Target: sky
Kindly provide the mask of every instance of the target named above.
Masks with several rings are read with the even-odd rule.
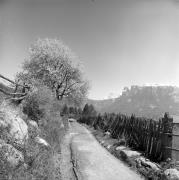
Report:
[[[104,99],[110,97],[115,97],[120,95],[124,87],[134,85],[158,84],[159,85],[172,85],[179,86],[179,0],[0,0],[0,73],[8,77],[13,79],[14,75],[21,69],[21,64],[28,55],[28,47],[38,38],[56,38],[60,39],[71,48],[84,64],[85,77],[90,81],[90,85],[89,98],[96,99]]]

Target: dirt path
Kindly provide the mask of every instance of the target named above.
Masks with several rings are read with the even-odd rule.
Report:
[[[70,128],[68,134],[67,133],[64,143],[65,147],[63,147],[62,156],[63,161],[61,170],[62,176],[62,180],[78,179],[79,180],[120,180],[138,180],[143,179],[139,175],[134,172],[128,167],[126,166],[120,161],[114,157],[98,143],[91,133],[84,127],[75,122],[70,123]]]

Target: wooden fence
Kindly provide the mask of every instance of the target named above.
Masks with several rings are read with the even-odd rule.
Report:
[[[14,85],[15,88],[14,88],[13,92],[9,92],[5,90],[2,88],[0,88],[0,92],[1,92],[10,97],[10,99],[14,101],[19,102],[24,99],[30,89],[30,85],[29,87],[28,85],[24,83],[25,84],[20,84],[15,82],[4,76],[0,74],[0,78],[2,78],[4,80],[9,82]]]
[[[79,120],[80,122],[85,123],[89,125],[91,125],[96,129],[100,129],[103,131],[108,131],[110,132],[112,137],[117,139],[120,138],[125,138],[126,141],[129,146],[136,150],[143,152],[144,155],[154,161],[160,161],[168,159],[166,158],[171,158],[172,152],[172,137],[174,136],[172,133],[172,129],[173,119],[169,117],[169,116],[166,112],[164,116],[164,117],[157,121],[141,118],[136,117],[133,115],[130,117],[120,114],[114,115],[116,114],[109,114],[99,115],[94,117],[86,116],[82,116]]]

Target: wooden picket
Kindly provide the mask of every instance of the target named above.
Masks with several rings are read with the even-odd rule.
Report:
[[[171,157],[172,145],[172,125],[173,119],[168,116],[170,115],[166,114],[165,113],[164,118],[163,118],[158,121],[152,120],[153,119],[140,118],[136,117],[133,115],[130,117],[125,115],[119,114],[116,115],[112,114],[107,114],[103,115],[99,115],[96,117],[81,117],[80,121],[87,124],[91,125],[97,129],[98,128],[104,131],[108,131],[110,132],[112,137],[118,139],[124,136],[126,140],[128,145],[133,148],[142,152],[149,158],[155,161],[159,161],[164,160]],[[90,121],[88,120],[92,118],[96,120]],[[94,122],[92,124],[88,123],[90,122]]]
[[[0,92],[4,93],[5,95],[10,96],[10,99],[14,101],[19,102],[25,98],[27,94],[30,89],[30,85],[29,87],[28,85],[24,83],[23,85],[15,82],[4,76],[0,74],[0,78],[11,83],[11,84],[15,85],[14,92],[12,93],[13,92],[8,92],[1,88],[0,87]],[[18,92],[18,88],[19,86],[21,90],[19,91],[21,92]]]

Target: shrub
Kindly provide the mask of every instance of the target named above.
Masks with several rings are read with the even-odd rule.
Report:
[[[37,122],[42,118],[45,116],[45,112],[52,103],[54,99],[53,96],[52,92],[45,86],[40,86],[39,88],[34,90],[28,94],[28,95],[25,99],[22,104],[23,108],[23,112],[28,115],[29,118],[36,121]]]
[[[62,120],[60,114],[61,106],[61,102],[56,100],[51,91],[46,87],[41,85],[36,89],[29,93],[27,97],[23,101],[21,105],[23,112],[29,117],[25,120],[31,119],[34,120],[38,123],[40,136],[46,140],[49,143],[51,147],[47,149],[42,149],[32,143],[28,143],[26,151],[27,156],[26,161],[28,168],[21,167],[16,170],[13,174],[13,180],[22,180],[41,179],[52,180],[54,179],[53,175],[55,170],[53,157],[54,153],[60,150],[60,142],[63,136],[65,131],[64,126],[62,126]],[[31,156],[29,155],[34,154]]]
[[[63,124],[61,114],[60,116],[61,103],[60,101],[54,100],[52,104],[48,108],[45,112],[45,117],[44,115],[43,119],[40,119],[39,124],[41,130],[44,138],[46,139],[53,148],[55,151],[58,147],[59,150],[59,145],[62,138],[64,134],[65,129]]]

